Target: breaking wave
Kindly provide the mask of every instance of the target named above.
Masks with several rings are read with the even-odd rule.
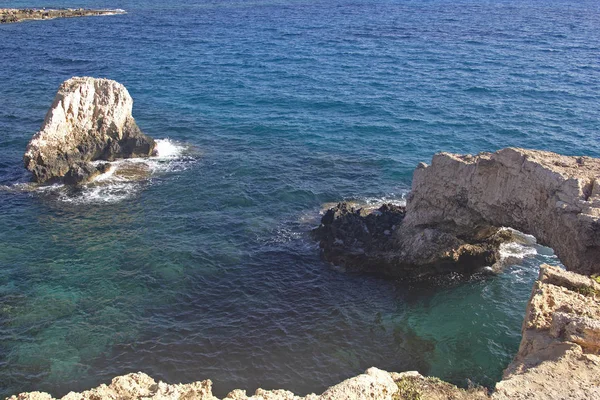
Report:
[[[500,264],[505,265],[518,263],[527,258],[538,256],[538,249],[542,249],[543,246],[538,245],[535,237],[511,228],[502,228],[502,229],[511,231],[512,235],[515,240],[501,244],[499,249],[500,259]]]
[[[63,184],[41,185],[30,183],[18,183],[5,187],[6,190],[17,192],[31,192],[50,196],[61,202],[78,204],[101,203],[114,203],[126,200],[138,194],[156,178],[183,171],[191,167],[198,158],[198,153],[193,147],[167,138],[156,140],[157,155],[150,158],[140,158],[122,159],[110,162],[108,171],[98,176],[90,183],[77,187],[71,187]],[[94,164],[107,163],[104,161],[95,161]]]

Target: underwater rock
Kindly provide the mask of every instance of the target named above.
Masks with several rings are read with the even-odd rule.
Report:
[[[156,145],[154,140],[141,132],[132,115],[133,100],[124,86],[113,80],[84,77],[75,77],[66,81],[61,85],[40,129],[29,142],[24,157],[25,167],[33,173],[33,180],[37,182],[58,181],[64,180],[65,183],[83,183],[97,173],[97,168],[83,164],[98,160],[111,161],[119,158],[148,157],[154,154]]]

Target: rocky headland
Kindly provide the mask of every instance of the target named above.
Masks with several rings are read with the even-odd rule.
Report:
[[[539,243],[553,248],[558,257],[569,270],[585,274],[600,273],[600,160],[588,157],[570,157],[548,152],[513,148],[507,148],[494,153],[482,153],[476,156],[441,153],[434,156],[431,165],[419,164],[414,173],[412,186],[405,209],[387,207],[374,212],[354,209],[341,204],[327,212],[315,232],[326,260],[347,268],[365,270],[399,278],[419,278],[457,271],[466,272],[493,265],[499,260],[498,249],[503,242],[511,239],[510,232],[500,228],[510,227],[536,237]]]
[[[84,184],[107,170],[108,166],[100,161],[112,161],[123,158],[148,157],[155,154],[156,143],[153,139],[143,133],[137,125],[132,115],[133,100],[125,87],[114,80],[86,77],[74,77],[64,82],[59,89],[39,131],[33,136],[26,149],[24,156],[25,167],[32,172],[34,181],[39,183],[48,182],[63,182],[67,184]]]
[[[125,11],[120,9],[87,9],[79,8],[75,9],[71,8],[60,9],[32,8],[17,9],[9,8],[0,8],[0,24],[21,22],[28,20],[45,20],[59,18],[66,18],[90,16],[112,15],[119,14],[125,14]]]

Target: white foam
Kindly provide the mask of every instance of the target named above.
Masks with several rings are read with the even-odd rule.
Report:
[[[502,243],[499,249],[499,253],[502,260],[507,259],[522,259],[533,256],[537,255],[537,251],[534,247],[525,245],[515,242],[510,242],[508,243]]]
[[[69,194],[65,191],[58,192],[58,200],[66,203],[79,204],[92,204],[113,203],[117,203],[130,198],[135,195],[142,189],[140,183],[122,182],[120,183],[112,183],[104,185],[90,186],[85,186],[75,195]]]
[[[102,182],[110,180],[113,177],[116,170],[115,166],[111,165],[110,165],[107,171],[104,173],[98,176],[94,179],[94,182]]]
[[[157,157],[161,159],[171,159],[180,157],[184,151],[185,147],[170,140],[171,139],[165,138],[167,139],[160,139],[156,140],[156,147]]]
[[[536,248],[537,242],[534,236],[526,234],[514,229],[503,227],[502,230],[507,230],[511,232],[515,240],[507,243],[502,243],[499,248],[499,252],[501,261],[510,262],[523,259],[527,257],[537,256],[538,252]]]
[[[398,206],[406,206],[406,201],[405,194],[401,194],[398,196],[392,193],[392,194],[381,197],[369,197],[362,199],[366,203],[368,207],[378,208],[385,204],[392,204]]]
[[[61,184],[30,186],[31,191],[55,194],[59,201],[78,204],[95,203],[115,203],[131,198],[141,191],[145,183],[160,174],[171,172],[180,172],[190,167],[195,159],[190,153],[190,147],[168,139],[157,139],[157,155],[149,158],[142,158],[120,159],[112,162],[96,161],[92,164],[109,164],[109,169],[104,173],[98,176],[91,182],[83,186],[75,193],[66,186]]]
[[[356,208],[363,208],[367,210],[374,210],[379,208],[385,204],[392,204],[396,206],[406,206],[406,199],[405,197],[406,193],[401,193],[398,195],[394,193],[389,194],[381,197],[361,197],[345,199],[341,202],[346,202],[350,206]],[[322,204],[319,213],[321,215],[331,208],[336,206],[339,202],[331,202]]]

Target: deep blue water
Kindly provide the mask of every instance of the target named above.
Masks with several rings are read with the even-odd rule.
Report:
[[[464,385],[468,380],[493,387],[518,347],[523,311],[540,262],[556,262],[549,250],[533,245],[538,253],[510,266],[501,275],[410,286],[370,276],[347,274],[320,261],[317,247],[308,236],[324,203],[342,200],[400,200],[410,186],[412,168],[438,151],[467,152],[491,151],[512,145],[576,155],[600,156],[600,4],[596,1],[446,1],[359,0],[189,1],[124,0],[67,2],[5,1],[2,6],[74,6],[124,8],[127,15],[32,22],[0,26],[0,396],[28,390],[45,390],[57,395],[107,382],[115,375],[141,370],[172,383],[212,378],[219,396],[234,388],[285,388],[301,393],[317,391],[372,366],[397,371],[415,369]],[[153,162],[151,178],[140,182],[119,182],[74,193],[58,188],[28,191],[21,159],[27,142],[40,125],[60,83],[70,76],[110,77],[126,85],[134,99],[134,115],[143,131],[175,149],[173,156]]]

